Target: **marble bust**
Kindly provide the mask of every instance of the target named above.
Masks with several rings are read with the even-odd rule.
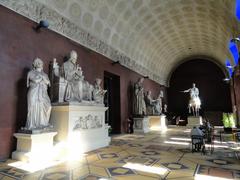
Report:
[[[51,105],[47,90],[48,86],[50,86],[50,82],[47,74],[43,72],[43,62],[41,59],[37,58],[33,60],[33,66],[32,70],[28,72],[27,78],[27,82],[28,92],[27,97],[28,109],[27,120],[25,129],[30,130],[38,129],[42,129],[49,126],[49,121],[51,110]]]

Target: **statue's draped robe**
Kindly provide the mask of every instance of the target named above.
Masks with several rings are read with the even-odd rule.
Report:
[[[64,62],[62,70],[64,75],[65,80],[67,80],[67,84],[64,97],[64,101],[77,101],[81,102],[82,101],[83,93],[83,77],[80,71],[76,71],[77,69],[77,65],[72,63],[71,61]]]
[[[159,96],[158,100],[157,98],[154,104],[154,114],[160,115],[162,112],[162,100]]]
[[[154,110],[155,102],[150,95],[147,95],[145,99],[146,109],[147,114],[149,115],[153,115],[154,114]]]
[[[48,126],[51,110],[51,104],[47,91],[47,85],[46,81],[43,81],[42,78],[43,76],[49,83],[48,75],[43,72],[39,72],[35,70],[33,70],[28,73],[28,84],[29,88],[27,96],[28,104],[28,112],[26,126],[27,129],[35,129],[42,128]]]
[[[198,88],[194,87],[196,88],[191,88],[190,91],[190,100],[189,104],[190,106],[195,105],[199,106],[200,108],[201,102],[199,96],[199,92]]]
[[[144,100],[144,96],[143,87],[138,83],[137,82],[134,86],[134,90],[133,105],[133,114],[136,115],[141,115],[146,114],[146,105]]]

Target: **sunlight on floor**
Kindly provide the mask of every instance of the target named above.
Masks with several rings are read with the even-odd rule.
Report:
[[[195,180],[232,180],[234,179],[224,178],[218,177],[206,175],[201,175],[197,174],[195,177]]]
[[[128,163],[123,166],[123,167],[131,169],[145,172],[152,173],[160,175],[163,175],[167,173],[168,172],[170,171],[167,168],[159,167],[148,166],[136,163]]]
[[[187,146],[191,144],[187,142],[185,142],[171,141],[164,141],[165,144],[169,144],[178,145],[186,145]]]
[[[184,141],[191,141],[191,139],[189,138],[179,138],[173,137],[169,139],[173,140]]]
[[[37,171],[45,169],[50,167],[55,166],[61,163],[63,163],[63,161],[58,161],[42,162],[30,162],[16,161],[18,162],[10,163],[9,162],[8,166],[14,167],[28,172],[33,173]]]

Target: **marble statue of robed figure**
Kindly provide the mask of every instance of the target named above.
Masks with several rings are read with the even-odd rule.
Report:
[[[69,55],[67,61],[62,64],[61,69],[59,66],[55,58],[53,62],[52,70],[50,72],[51,81],[53,85],[53,87],[51,93],[53,101],[53,102],[64,103],[62,102],[72,103],[72,102],[84,105],[99,105],[104,106],[103,101],[106,90],[103,90],[100,85],[101,85],[101,79],[97,78],[95,81],[95,85],[90,84],[90,83],[85,80],[84,79],[83,72],[81,68],[77,63],[77,58],[78,56],[76,51],[72,50]]]
[[[136,82],[134,86],[133,103],[133,114],[136,115],[146,115],[146,106],[144,98],[144,91],[143,84],[144,78],[139,78],[138,82]]]
[[[43,72],[43,63],[41,59],[37,58],[33,61],[33,68],[29,73],[28,71],[27,79],[28,95],[27,93],[28,110],[26,126],[26,130],[42,129],[49,126],[49,121],[51,110],[51,104],[50,99],[48,95],[47,89],[50,84],[50,82],[47,74]]]

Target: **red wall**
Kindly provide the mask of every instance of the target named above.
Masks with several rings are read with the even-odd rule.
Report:
[[[236,106],[237,122],[238,128],[240,125],[240,65],[238,65],[238,66],[235,70],[232,80],[231,85],[232,101],[233,106]]]
[[[27,110],[27,101],[26,96],[27,92],[26,85],[26,75],[31,66],[32,62],[35,57],[39,57],[44,61],[45,65],[44,70],[48,73],[48,65],[51,60],[56,57],[58,62],[62,63],[64,57],[72,50],[77,50],[79,57],[78,61],[84,72],[85,79],[92,83],[96,77],[103,78],[104,70],[120,76],[121,98],[121,128],[122,132],[126,132],[126,120],[130,114],[130,109],[128,99],[128,91],[130,84],[132,84],[141,76],[138,74],[118,64],[113,66],[111,60],[72,41],[56,33],[49,30],[43,30],[39,33],[37,33],[32,29],[37,25],[34,22],[0,5],[0,85],[0,152],[0,159],[8,157],[15,148],[16,144],[12,134],[17,131],[20,127],[25,125]],[[153,96],[157,96],[159,89],[166,90],[164,87],[148,79],[144,82],[145,90],[150,90],[153,92]]]

